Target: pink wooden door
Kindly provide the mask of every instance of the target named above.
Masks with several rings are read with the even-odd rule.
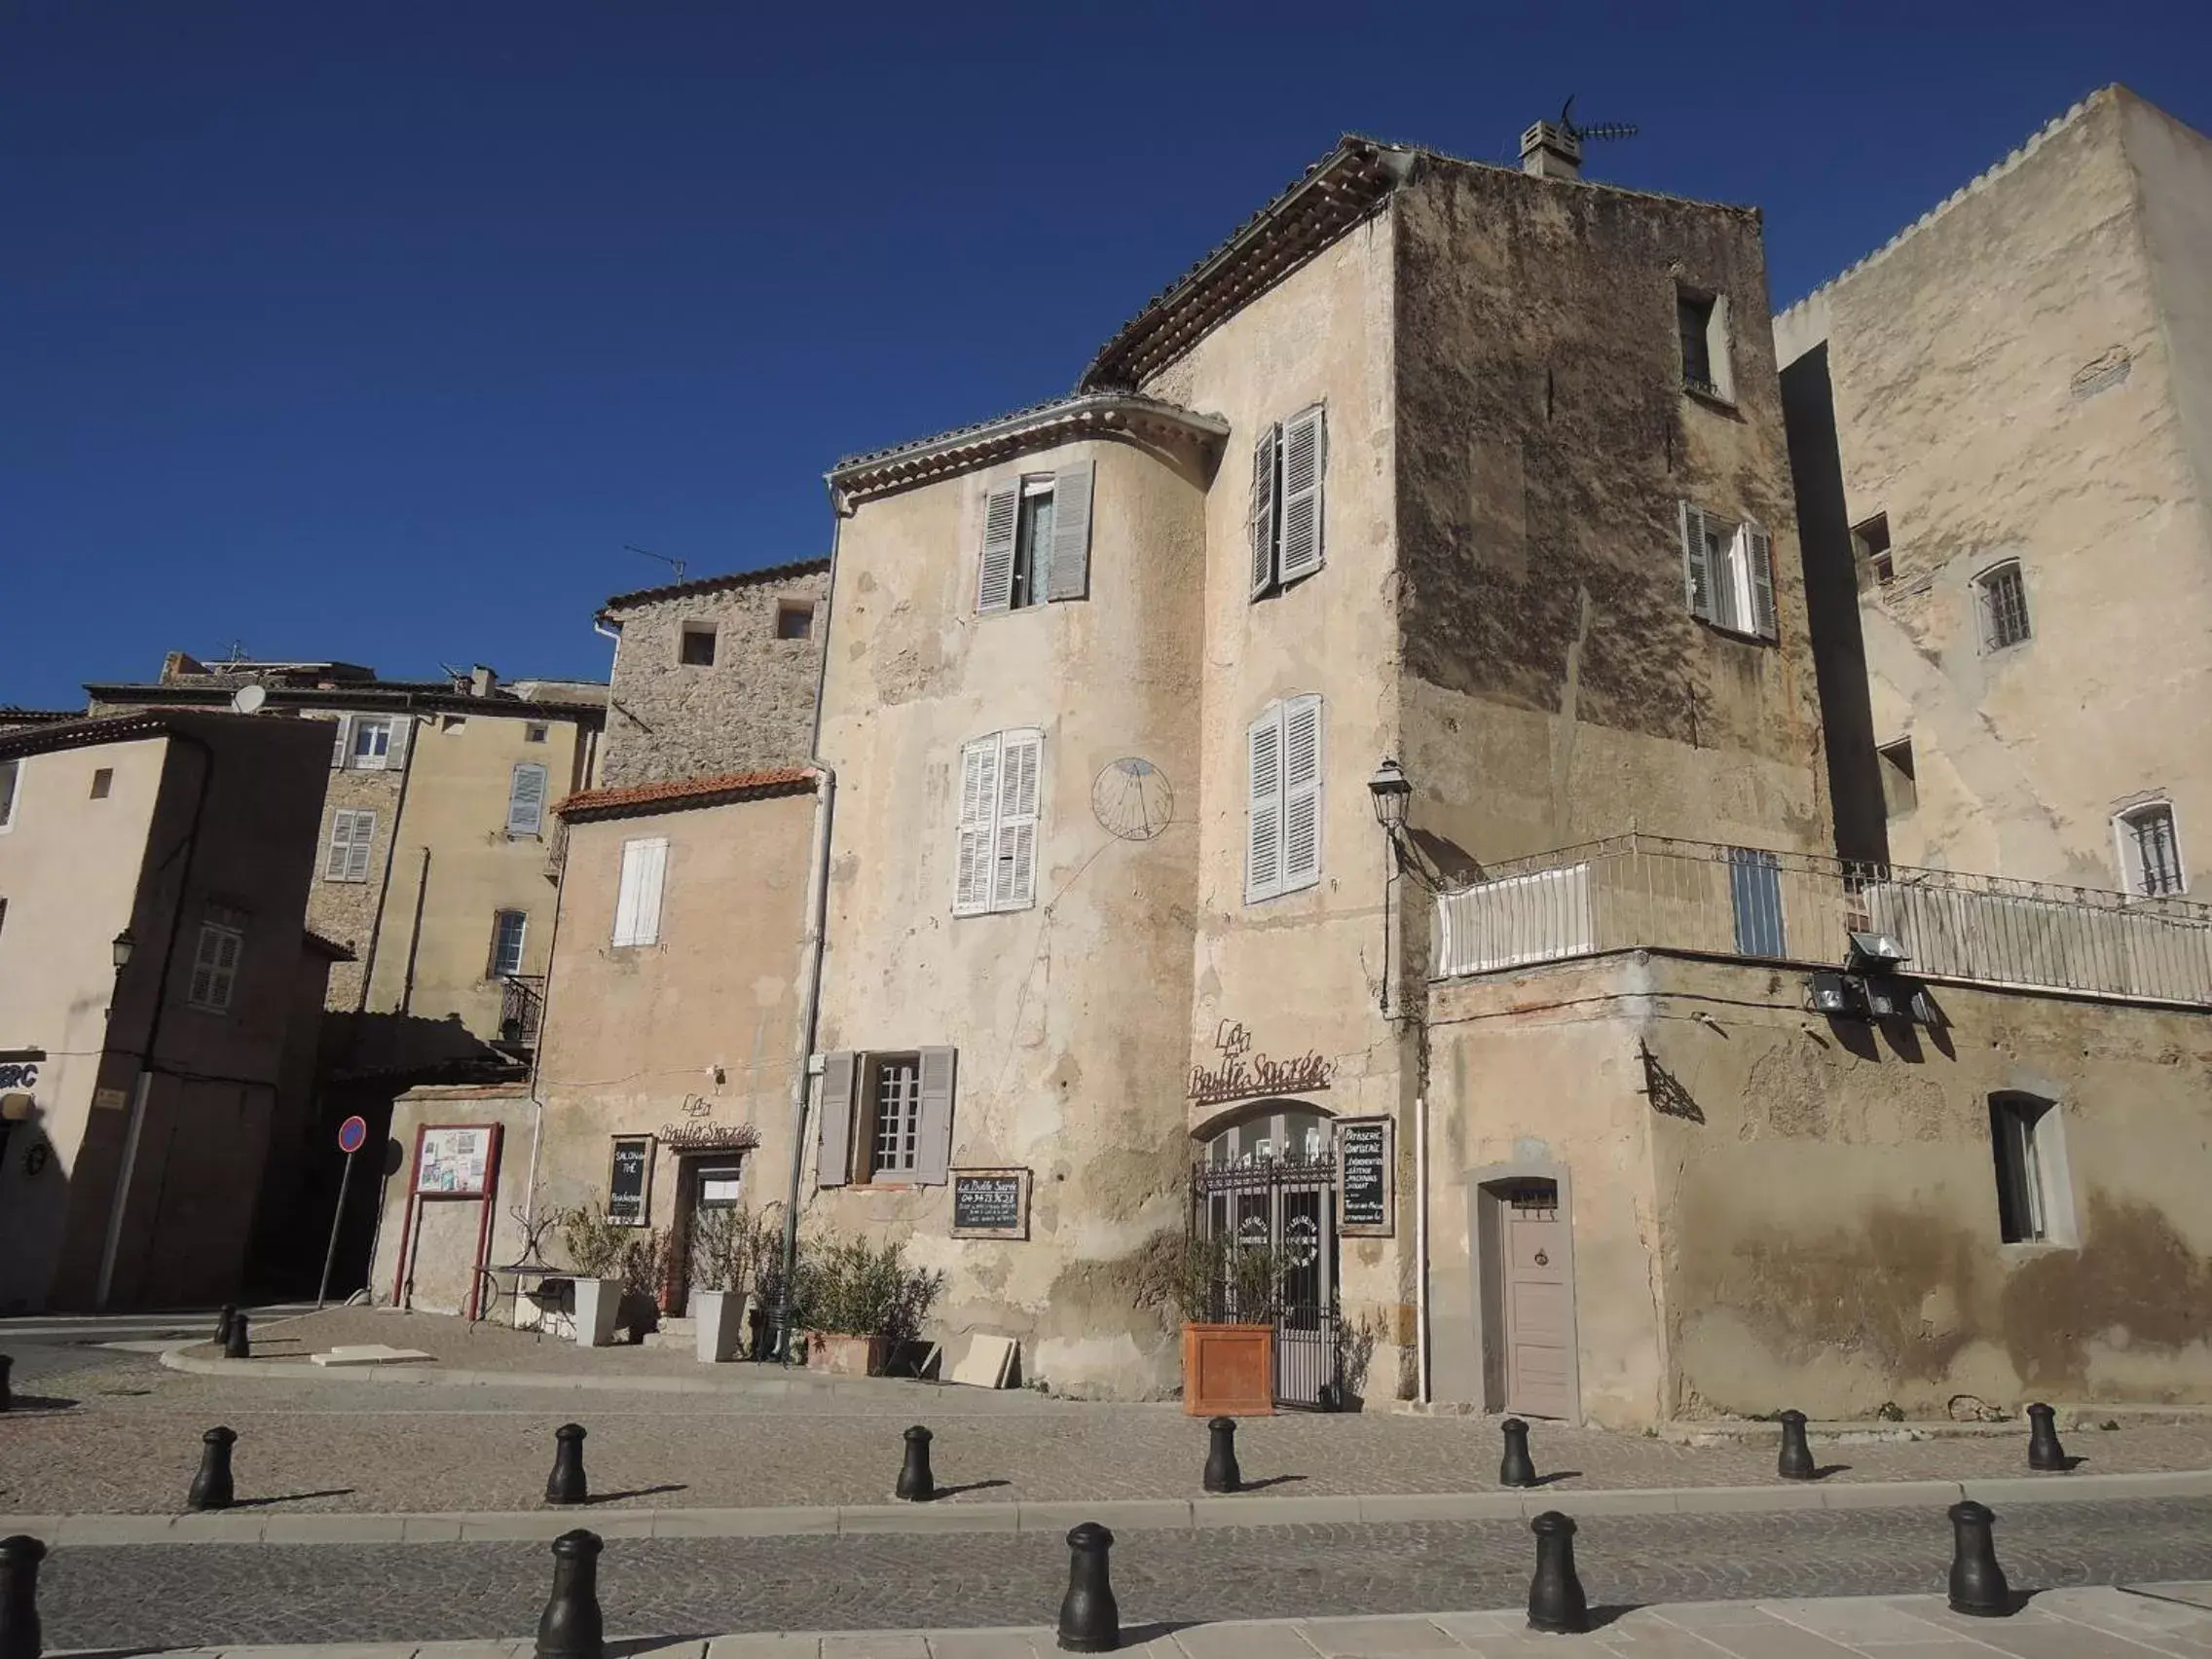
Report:
[[[1506,1409],[1517,1415],[1567,1419],[1576,1416],[1572,1389],[1573,1294],[1568,1269],[1567,1223],[1559,1212],[1556,1182],[1530,1180],[1517,1183],[1505,1191],[1503,1249]]]

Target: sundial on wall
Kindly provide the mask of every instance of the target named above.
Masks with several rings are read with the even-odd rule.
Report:
[[[1127,756],[1110,762],[1097,776],[1092,791],[1093,813],[1101,826],[1120,838],[1139,841],[1154,838],[1173,820],[1173,793],[1164,775],[1147,759]]]

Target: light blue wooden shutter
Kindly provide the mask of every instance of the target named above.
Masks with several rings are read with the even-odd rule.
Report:
[[[1018,480],[988,492],[985,506],[983,538],[979,564],[977,612],[1007,610],[1011,602],[1020,500],[1020,485]]]
[[[1282,892],[1282,708],[1272,704],[1248,729],[1248,825],[1245,894],[1247,903],[1274,896]]]
[[[1255,449],[1249,498],[1248,526],[1250,540],[1250,594],[1255,598],[1269,591],[1274,583],[1277,489],[1276,462],[1277,429],[1272,424],[1262,432]]]
[[[1283,847],[1281,891],[1289,892],[1316,884],[1320,874],[1322,829],[1322,700],[1317,694],[1289,699],[1282,706]]]
[[[1763,639],[1774,640],[1778,635],[1773,577],[1771,536],[1753,523],[1743,526],[1744,556],[1749,570],[1752,610],[1751,631]]]
[[[1679,503],[1679,521],[1686,602],[1692,614],[1707,620],[1714,620],[1714,576],[1707,548],[1705,517],[1701,509],[1686,500]]]
[[[917,1135],[912,1179],[918,1185],[943,1185],[948,1179],[954,1090],[956,1051],[951,1047],[924,1048],[918,1051],[919,1072]]]
[[[1056,472],[1053,493],[1053,517],[1047,599],[1056,602],[1084,599],[1088,591],[1088,558],[1090,541],[1094,464],[1088,461],[1062,467]]]
[[[1326,442],[1323,408],[1314,405],[1284,424],[1282,438],[1278,579],[1285,585],[1320,570],[1323,560],[1323,491]]]
[[[512,768],[505,830],[508,836],[535,836],[541,831],[548,768],[535,763],[518,763]]]
[[[836,1187],[849,1183],[856,1078],[860,1056],[852,1051],[840,1051],[826,1054],[820,1097],[817,1150],[817,1185],[823,1187]]]

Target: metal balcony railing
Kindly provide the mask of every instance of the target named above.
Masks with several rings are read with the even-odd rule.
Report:
[[[1840,966],[1853,930],[1894,935],[1910,956],[1905,972],[1922,977],[2212,1006],[2212,906],[2083,888],[1631,834],[1493,866],[1484,881],[1438,896],[1436,973],[1451,977],[1638,947],[1717,956]]]
[[[501,1006],[498,1042],[515,1047],[535,1047],[542,1018],[544,976],[506,975],[501,977]]]

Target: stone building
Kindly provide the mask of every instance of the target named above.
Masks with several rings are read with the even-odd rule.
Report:
[[[303,725],[181,710],[30,723],[0,735],[0,1311],[208,1306],[240,1293],[273,1149],[309,1112],[325,974],[347,951],[308,930],[305,914],[328,743]]]
[[[1823,687],[1831,738],[1839,834],[1848,855],[2158,897],[2193,892],[2193,843],[2212,847],[2212,746],[2198,738],[2212,695],[2212,142],[2118,86],[2098,92],[1894,239],[1777,318],[1813,590],[1825,596]]]

